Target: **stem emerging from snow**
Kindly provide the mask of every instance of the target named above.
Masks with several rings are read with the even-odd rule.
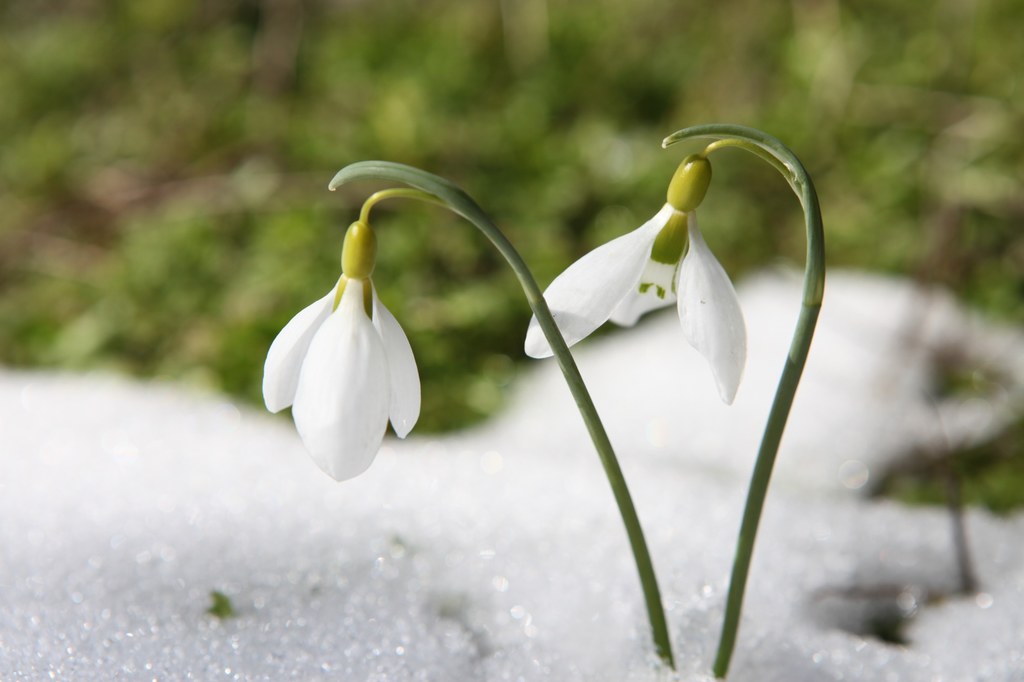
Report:
[[[462,190],[445,179],[409,166],[385,161],[366,161],[352,164],[339,171],[328,186],[332,191],[345,182],[371,179],[402,183],[416,189],[399,189],[385,190],[372,196],[364,206],[364,218],[374,203],[385,198],[394,197],[415,198],[443,206],[466,219],[481,231],[503,256],[516,275],[564,376],[600,458],[624,523],[639,574],[657,653],[668,666],[675,667],[666,621],[654,569],[638,517],[622,472],[609,439],[580,373],[531,272],[519,254],[505,236],[474,200]]]
[[[715,676],[722,679],[726,676],[735,645],[745,589],[757,531],[776,455],[808,352],[822,301],[825,274],[823,225],[817,195],[810,177],[797,157],[777,139],[758,130],[734,125],[702,125],[681,130],[664,139],[663,148],[686,139],[711,137],[717,139],[704,150],[705,155],[720,148],[735,146],[752,153],[768,163],[783,175],[800,201],[804,211],[807,236],[807,249],[802,308],[766,425],[751,479],[739,533],[727,600],[721,637],[713,669]]]

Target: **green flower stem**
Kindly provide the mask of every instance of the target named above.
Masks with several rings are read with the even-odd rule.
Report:
[[[702,125],[681,130],[664,139],[664,148],[687,139],[710,137],[719,140],[706,147],[705,154],[723,147],[735,146],[750,152],[769,163],[784,176],[799,199],[804,211],[807,235],[807,252],[802,307],[788,354],[770,411],[751,479],[740,529],[725,610],[722,633],[713,669],[715,676],[722,679],[727,674],[736,640],[745,589],[757,531],[775,459],[794,397],[805,363],[823,297],[825,269],[823,225],[817,196],[812,181],[798,158],[777,139],[757,130],[735,125]]]
[[[413,194],[414,190],[386,190],[373,196],[417,198],[441,205],[466,219],[479,229],[498,250],[515,273],[563,374],[600,458],[624,523],[640,577],[656,651],[667,666],[675,667],[665,616],[653,566],[638,517],[624,477],[607,434],[572,356],[528,267],[506,237],[472,198],[459,188],[441,177],[402,164],[380,161],[366,161],[352,164],[339,171],[328,186],[332,190],[347,182],[358,180],[380,180],[406,184],[426,194]]]
[[[408,188],[392,188],[386,190],[378,191],[365,200],[360,212],[359,221],[369,225],[369,217],[371,209],[378,203],[386,199],[397,198],[406,198],[422,201],[443,207],[447,207],[446,203],[433,195],[420,190]]]

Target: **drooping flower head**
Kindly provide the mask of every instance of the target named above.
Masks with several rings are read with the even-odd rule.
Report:
[[[630,327],[646,312],[676,303],[685,339],[709,361],[722,401],[731,404],[738,389],[746,359],[746,331],[736,292],[727,274],[711,252],[698,228],[695,210],[703,199],[711,179],[711,164],[704,155],[692,155],[683,160],[670,183],[665,206],[646,224],[591,251],[557,277],[543,295],[568,346],[577,343],[609,320]],[[528,355],[540,358],[553,354],[535,317],[529,326],[525,346]]]
[[[400,325],[379,299],[371,281],[376,258],[376,237],[368,224],[359,220],[346,231],[341,258],[343,275],[327,294],[295,315],[277,336],[269,349],[264,369],[263,394],[267,408],[274,413],[290,406],[300,438],[317,465],[330,476],[339,481],[357,476],[370,466],[382,442],[389,419],[397,435],[403,439],[415,425],[420,412],[420,384],[412,349]]]

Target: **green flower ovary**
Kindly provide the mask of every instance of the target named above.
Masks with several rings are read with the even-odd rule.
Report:
[[[710,162],[707,158],[699,154],[692,154],[683,160],[672,177],[667,193],[667,201],[675,210],[686,213],[695,210],[703,200],[710,183],[712,175]]]
[[[377,250],[377,243],[375,235],[369,225],[361,221],[358,221],[349,226],[344,238],[341,260],[342,270],[347,278],[364,280],[369,278],[374,270]]]

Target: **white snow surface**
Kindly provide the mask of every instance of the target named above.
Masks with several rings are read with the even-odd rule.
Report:
[[[799,305],[800,282],[790,273],[764,273],[739,288],[749,330],[751,357],[734,407],[720,404],[708,366],[685,342],[673,313],[648,317],[635,328],[583,342],[575,352],[629,480],[659,576],[678,666],[674,675],[656,662],[634,564],[606,479],[553,360],[538,362],[515,382],[511,408],[487,425],[450,436],[389,439],[366,475],[340,485],[321,473],[306,455],[290,421],[184,388],[103,376],[0,371],[0,680],[559,680],[709,681],[737,529],[751,466]],[[830,276],[819,329],[783,444],[760,530],[731,681],[1024,681],[1024,514],[1000,517],[972,508],[966,518],[981,593],[959,596],[948,512],[868,498],[869,481],[909,452],[930,452],[990,438],[1020,411],[1024,377],[1024,333],[993,325],[961,309],[948,295],[876,276],[840,272]],[[998,375],[991,391],[976,397],[935,397],[937,358],[952,354]],[[907,616],[904,646],[871,637],[871,621],[893,612]],[[238,617],[220,620],[206,613],[214,589],[229,596]]]

